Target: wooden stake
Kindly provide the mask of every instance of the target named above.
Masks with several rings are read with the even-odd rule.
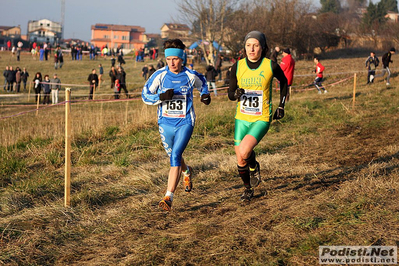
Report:
[[[37,105],[36,116],[37,116],[39,111],[40,97],[40,91],[37,95],[36,93],[37,97]]]
[[[95,84],[93,84],[93,101],[95,98],[95,94],[96,88]]]
[[[71,90],[70,88],[66,88],[65,93],[65,101],[66,99],[65,108],[65,191],[64,206],[66,207],[70,207],[70,186],[71,180],[70,182],[71,166],[71,129],[70,110],[71,112],[70,105],[70,100]]]
[[[354,80],[353,95],[353,100],[352,107],[354,110],[355,106],[356,90],[356,78],[357,80],[356,76],[357,76],[355,72],[354,76]]]

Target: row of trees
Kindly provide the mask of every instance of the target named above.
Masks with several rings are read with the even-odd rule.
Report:
[[[371,36],[372,39],[382,35],[395,41],[399,40],[399,27],[397,23],[388,25],[385,15],[390,11],[397,12],[397,0],[381,0],[378,4],[369,3],[365,14],[360,12],[366,8],[366,0],[347,0],[344,5],[338,0],[321,0],[321,9],[316,9],[309,0],[260,0],[256,1],[218,0],[180,0],[179,6],[180,20],[191,25],[193,36],[198,39],[205,40],[211,43],[215,41],[223,44],[229,49],[236,53],[243,48],[242,42],[246,33],[252,30],[260,30],[266,34],[269,46],[278,45],[295,49],[298,55],[312,54],[315,48],[319,48],[323,51],[331,47],[337,46],[341,42],[345,43],[351,33],[360,36]],[[211,54],[215,51],[211,44],[207,49]],[[206,50],[202,42],[201,49]]]

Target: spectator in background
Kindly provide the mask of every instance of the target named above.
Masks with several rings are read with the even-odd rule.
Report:
[[[17,54],[17,61],[20,61],[20,57],[21,49],[20,47],[17,47],[16,56]]]
[[[57,75],[58,74],[54,74],[53,79],[51,81],[51,88],[52,104],[58,104],[58,101],[59,91],[61,88],[61,82]]]
[[[282,52],[283,57],[280,66],[284,73],[287,79],[287,84],[288,88],[287,93],[287,97],[286,101],[288,101],[291,93],[291,88],[293,81],[295,65],[295,62],[291,55],[290,50],[289,48],[285,48]]]
[[[280,48],[277,46],[276,46],[272,53],[270,58],[272,61],[277,63],[279,52],[280,54]]]
[[[111,67],[114,67],[115,65],[116,60],[115,59],[112,55],[111,62]]]
[[[123,66],[123,64],[126,64],[122,54],[121,52],[118,56],[118,59],[117,59],[119,66]]]
[[[216,70],[213,65],[211,63],[207,66],[205,75],[207,82],[208,88],[210,88],[212,86],[214,93],[215,96],[217,96],[217,92],[215,80],[216,80],[216,77],[218,74]]]
[[[21,69],[18,67],[16,67],[15,74],[15,92],[18,93],[20,92],[21,76]]]
[[[3,72],[4,82],[4,86],[3,88],[5,92],[6,90],[7,84],[7,82],[8,84],[7,79],[9,68],[9,66],[6,66],[5,70]]]
[[[391,60],[391,56],[396,52],[395,48],[391,48],[389,51],[382,56],[383,69],[382,72],[378,77],[382,77],[386,74],[384,73],[388,73],[386,80],[386,85],[390,85],[390,80],[391,72],[389,68],[389,64],[394,62]]]
[[[12,92],[13,90],[14,83],[15,79],[15,71],[14,71],[12,66],[9,66],[9,69],[7,73],[7,92]]]
[[[40,95],[42,86],[41,81],[42,83],[42,76],[40,72],[37,72],[33,80],[34,84],[35,98],[36,102],[39,101],[40,103]]]
[[[88,76],[88,80],[90,85],[89,100],[93,99],[93,93],[98,86],[99,81],[97,76],[96,71],[95,69],[92,69],[92,73]]]
[[[24,85],[24,93],[26,90],[26,86],[29,75],[29,74],[26,69],[27,68],[23,68],[23,71],[21,73],[21,79]]]
[[[44,58],[47,62],[48,58],[48,44],[46,43],[43,44],[44,54]]]
[[[150,78],[152,74],[156,71],[154,67],[152,66],[154,65],[149,65],[148,76],[148,78]]]
[[[323,72],[325,69],[325,68],[320,62],[318,57],[315,57],[314,60],[315,65],[316,63],[316,67],[314,71],[312,72],[316,73],[316,77],[314,81],[314,85],[317,89],[319,94],[323,93],[320,91],[323,90],[325,94],[327,91],[322,84],[323,78]]]
[[[41,47],[39,51],[39,60],[42,61],[44,60],[44,52],[45,52],[43,47]]]
[[[44,91],[43,105],[48,105],[50,102],[50,97],[51,89],[50,80],[48,75],[45,75],[44,80],[42,84],[43,84],[43,93]]]
[[[148,67],[146,63],[142,69],[142,77],[145,79],[143,80],[147,80],[148,76]]]
[[[112,66],[110,72],[109,70],[109,75],[111,79],[111,89],[114,88],[116,79],[117,79],[117,73],[118,75],[117,71],[114,66]]]
[[[114,97],[115,99],[119,99],[120,98],[119,94],[120,96],[120,84],[118,79],[116,79],[114,85],[114,94],[115,92]]]
[[[227,86],[229,86],[230,82],[231,69],[231,65],[226,72],[225,81],[224,85]]]
[[[221,72],[223,61],[223,57],[224,59],[223,55],[221,55],[219,54],[217,59],[216,62],[216,68],[215,68],[217,72],[219,82],[220,80],[221,82],[222,77]]]
[[[367,82],[367,84],[372,83],[373,83],[375,76],[376,67],[379,65],[379,59],[375,56],[375,52],[371,51],[373,52],[370,52],[370,56],[366,59],[365,65],[368,71]]]
[[[122,67],[118,67],[117,79],[119,80],[120,86],[120,91],[124,91],[127,98],[129,98],[128,89],[127,91],[126,82],[126,73]]]
[[[160,69],[164,67],[165,65],[165,64],[162,59],[161,57],[158,61],[157,65],[157,69]]]

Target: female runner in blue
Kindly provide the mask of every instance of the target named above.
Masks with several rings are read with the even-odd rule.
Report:
[[[174,193],[179,181],[181,173],[184,176],[183,180],[185,191],[190,192],[192,188],[192,168],[185,163],[182,155],[191,137],[195,123],[195,115],[193,103],[193,91],[195,87],[200,92],[201,100],[204,104],[209,105],[211,101],[206,80],[202,74],[183,66],[185,45],[178,39],[166,40],[164,46],[165,50],[166,66],[156,71],[148,80],[144,86],[142,93],[142,98],[145,104],[152,105],[158,105],[158,122],[162,143],[166,151],[170,158],[170,163],[171,167],[169,173],[167,191],[164,197],[159,203],[159,207],[169,212],[172,205]]]

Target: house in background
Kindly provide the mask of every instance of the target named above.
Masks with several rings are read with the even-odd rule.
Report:
[[[121,25],[107,24],[96,24],[91,27],[91,43],[98,47],[102,47],[106,45],[109,48],[115,48],[122,47],[125,49],[133,49],[138,50],[145,47],[146,42],[144,34],[145,28],[138,26]]]
[[[396,24],[399,20],[399,13],[394,12],[390,11],[389,10],[385,16],[385,18],[387,18],[389,22],[396,22]]]
[[[178,38],[182,40],[184,42],[189,42],[190,40],[189,36],[190,30],[190,29],[186,24],[166,23],[161,27],[161,38],[164,39],[173,39]]]
[[[21,35],[21,30],[20,26],[0,26],[0,36],[4,37],[15,38],[20,37]]]
[[[49,42],[52,44],[59,44],[62,37],[62,27],[60,23],[54,22],[47,19],[42,19],[40,20],[33,20],[28,22],[28,30],[27,34],[29,43],[30,42],[36,42],[40,43]]]

